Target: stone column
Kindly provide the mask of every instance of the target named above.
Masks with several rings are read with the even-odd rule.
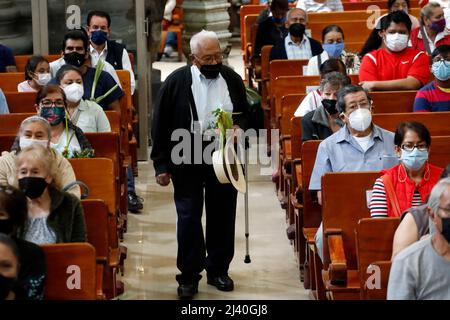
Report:
[[[203,29],[216,32],[219,38],[222,51],[225,57],[224,63],[227,64],[227,58],[231,49],[230,39],[232,35],[229,30],[230,20],[228,9],[230,6],[228,0],[184,0],[182,7],[184,11],[184,24],[185,30],[183,36],[183,51],[186,57],[189,57],[190,51],[189,41],[194,34],[197,33]]]
[[[21,11],[13,0],[0,0],[0,43],[12,49],[15,55],[24,54],[32,54],[32,34],[26,31],[31,30],[30,26],[26,26],[21,23]],[[26,12],[25,8],[22,12]],[[29,3],[28,7],[32,6]],[[27,4],[22,5],[27,6]],[[29,21],[30,25],[31,21]]]

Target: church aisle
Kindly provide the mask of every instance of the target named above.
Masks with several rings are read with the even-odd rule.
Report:
[[[222,292],[207,284],[205,271],[199,285],[199,294],[194,298],[204,300],[230,300],[234,299],[251,300],[271,299],[276,300],[288,300],[307,299],[308,295],[299,280],[293,249],[286,237],[284,215],[275,197],[273,184],[268,177],[257,177],[253,172],[249,186],[250,192],[249,204],[250,208],[250,246],[251,264],[244,264],[245,251],[244,196],[239,194],[237,215],[235,257],[230,267],[230,276],[235,280],[235,290],[231,292]],[[156,185],[153,168],[149,162],[140,162],[139,167],[139,177],[136,182],[137,193],[145,199],[144,208],[142,215],[129,215],[128,231],[123,244],[128,247],[128,257],[126,261],[126,273],[123,279],[126,292],[120,299],[156,300],[168,300],[177,299],[175,276],[178,272],[176,265],[176,215],[171,188],[161,188]]]

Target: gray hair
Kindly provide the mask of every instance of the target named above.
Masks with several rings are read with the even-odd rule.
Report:
[[[291,8],[287,13],[287,17],[288,21],[290,17],[295,11],[301,11],[305,14],[306,22],[308,21],[308,16],[307,12],[303,9],[299,8]]]
[[[345,113],[346,108],[345,103],[345,97],[349,94],[360,92],[364,92],[366,95],[369,101],[373,101],[369,93],[369,91],[362,87],[358,85],[350,84],[351,85],[347,85],[340,90],[339,91],[337,95],[337,100],[336,107],[339,113]]]
[[[334,88],[340,88],[345,86],[349,84],[349,82],[348,77],[339,72],[334,71],[329,73],[328,73],[323,76],[320,82],[320,90],[324,90],[324,89],[327,84]]]
[[[421,10],[420,13],[422,24],[423,24],[424,17],[425,18],[430,18],[433,12],[433,9],[440,8],[441,8],[440,4],[436,2],[430,2],[424,6]]]
[[[446,188],[450,186],[450,177],[446,177],[448,178],[441,179],[433,188],[430,194],[427,205],[431,208],[434,214],[438,211],[441,197]]]
[[[31,116],[22,121],[18,132],[18,136],[20,137],[25,129],[26,126],[33,123],[41,123],[45,128],[49,138],[50,141],[51,137],[51,126],[49,122],[44,118],[39,116]]]
[[[219,39],[216,33],[212,31],[210,31],[202,30],[202,31],[198,33],[191,37],[190,44],[191,53],[194,54],[198,53],[199,47],[200,49],[201,43],[205,40],[214,40],[218,42],[219,44]]]

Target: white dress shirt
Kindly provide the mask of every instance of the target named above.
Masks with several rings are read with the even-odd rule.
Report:
[[[312,57],[312,54],[310,42],[308,38],[304,35],[302,41],[298,44],[292,41],[290,34],[288,34],[285,38],[285,48],[288,60],[292,60],[309,59]]]
[[[62,66],[66,64],[66,63],[63,57],[61,57],[61,58],[50,63],[50,71],[53,78],[55,78],[57,72]],[[120,81],[116,72],[112,65],[105,61],[104,67],[103,70],[104,71],[110,74],[119,86],[121,89],[122,87]],[[91,65],[94,69],[96,65],[98,61],[98,59],[94,65],[93,57],[91,55]]]
[[[298,0],[296,7],[304,10],[307,12],[333,12],[344,11],[343,5],[342,4],[340,0],[327,0],[326,2],[322,3],[315,2],[314,0]]]
[[[135,89],[136,84],[135,80],[135,77],[131,63],[128,53],[126,49],[123,50],[122,58],[122,62],[123,70],[126,70],[130,72],[131,84],[131,93],[133,96]],[[106,62],[106,58],[108,53],[108,45],[106,42],[105,47],[101,53],[99,54],[97,50],[91,45],[90,46],[90,53],[93,65],[97,65],[98,59],[104,59],[102,60]]]
[[[192,87],[191,87],[198,116],[201,130],[204,132],[209,129],[216,129],[216,119],[212,113],[214,111],[219,108],[229,112],[233,112],[233,107],[228,89],[227,83],[220,74],[216,79],[206,79],[197,66],[193,65],[191,68],[192,78]]]

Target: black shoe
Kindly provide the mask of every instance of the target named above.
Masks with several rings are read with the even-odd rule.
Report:
[[[133,192],[129,192],[128,195],[128,210],[132,213],[139,213],[139,211],[143,209],[143,202],[142,204],[143,199],[137,196],[136,193]]]
[[[198,293],[198,284],[180,284],[177,290],[179,298],[182,300],[191,300],[196,293]]]
[[[223,275],[219,276],[213,277],[208,277],[207,283],[216,287],[218,290],[223,291],[233,291],[234,289],[234,283],[232,279],[227,275]]]

